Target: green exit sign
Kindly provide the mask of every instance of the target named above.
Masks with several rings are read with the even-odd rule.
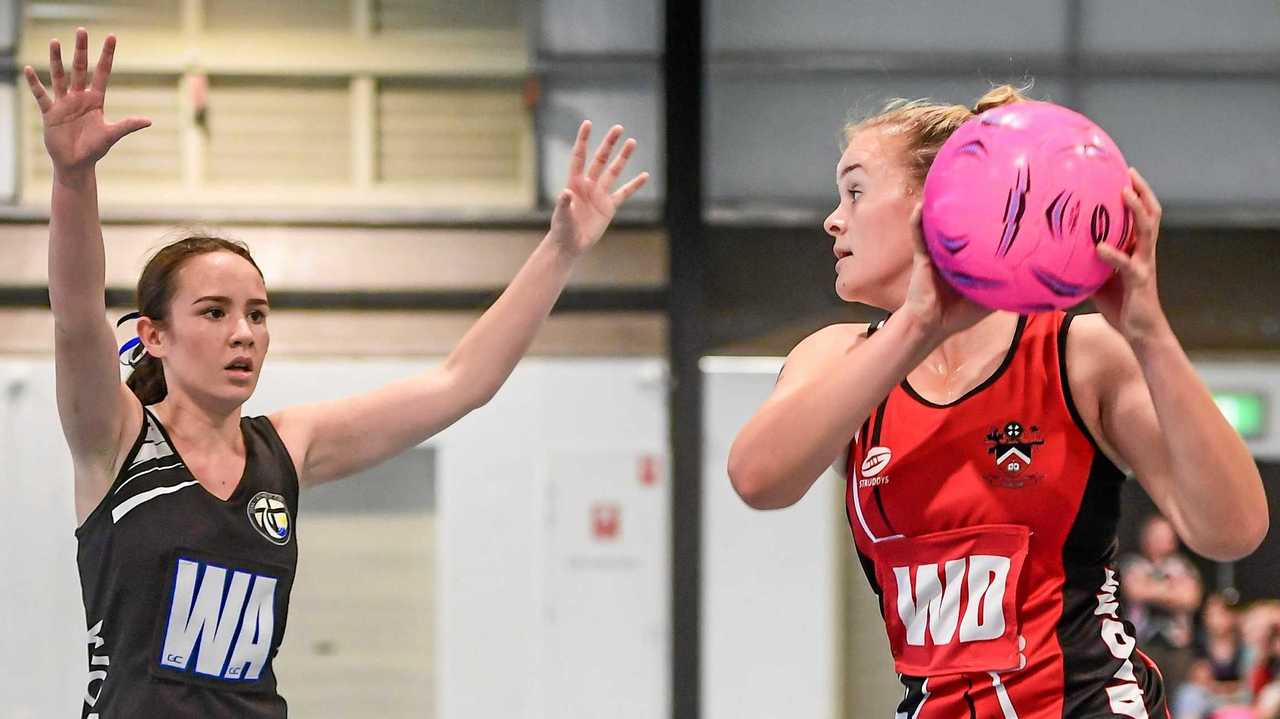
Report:
[[[1246,439],[1255,439],[1261,437],[1266,431],[1267,400],[1261,393],[1249,392],[1232,392],[1222,391],[1213,393],[1214,400],[1230,424]]]

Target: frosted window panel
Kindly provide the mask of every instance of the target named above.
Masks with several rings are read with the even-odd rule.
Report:
[[[661,52],[660,30],[662,15],[658,0],[542,0],[541,45],[545,51],[556,53],[628,53]]]
[[[209,182],[230,184],[279,182],[343,184],[351,180],[351,114],[348,84],[340,80],[297,78],[258,78],[216,77],[211,79],[207,120],[206,178]],[[315,152],[318,147],[326,148],[324,152]]]
[[[130,30],[176,31],[180,29],[181,3],[170,0],[45,0],[23,2],[26,21],[26,31],[37,37],[58,37],[63,39],[64,54],[69,54],[74,45],[74,31],[79,25],[87,28],[93,46],[95,38],[103,38],[108,31],[125,38]],[[8,3],[0,3],[1,10]]]
[[[1086,51],[1137,52],[1146,51],[1188,53],[1207,51],[1280,51],[1280,5],[1274,0],[1233,0],[1229,2],[1205,2],[1201,0],[1084,0],[1084,23],[1083,46]]]
[[[307,0],[273,0],[269,3],[258,0],[205,0],[205,28],[210,31],[271,32],[310,30],[349,31],[352,23],[352,10],[349,0],[318,2]]]
[[[379,88],[377,99],[378,180],[390,183],[429,183],[452,182],[459,179],[488,182],[503,186],[520,182],[522,169],[533,162],[526,156],[528,116],[519,86],[475,86],[407,81],[384,81]]]
[[[0,203],[7,203],[13,200],[16,188],[17,160],[20,155],[16,147],[18,139],[15,125],[17,93],[13,84],[0,82]]]
[[[664,144],[663,139],[661,89],[656,78],[574,79],[561,78],[549,82],[539,110],[539,127],[545,200],[551,201],[564,186],[567,179],[569,153],[579,124],[584,119],[590,119],[594,127],[589,152],[593,151],[606,130],[615,123],[626,127],[626,136],[637,138],[638,145],[619,184],[644,171],[650,172],[650,181],[632,198],[633,202],[653,203],[664,196],[663,175]]]
[[[925,98],[970,105],[991,86],[983,79],[896,79],[852,80],[830,76],[804,78],[718,80],[711,82],[705,136],[704,174],[708,179],[709,197],[713,202],[811,206],[836,201],[835,166],[842,150],[841,130],[847,122],[873,114],[887,101],[896,97]],[[1036,99],[1061,99],[1066,92],[1062,84],[1054,81],[1038,81],[1030,93]]]
[[[708,0],[708,35],[710,50],[802,50],[806,49],[879,50],[916,50],[1018,52],[1061,52],[1064,44],[1066,3],[1056,0],[970,0],[966,2],[939,2],[928,0],[809,0],[802,8],[772,0]]]
[[[386,33],[440,30],[502,30],[515,29],[522,26],[522,0],[469,0],[465,2],[450,0],[371,0],[376,31]]]
[[[1273,179],[1280,175],[1280,149],[1275,140],[1275,129],[1280,126],[1280,86],[1273,82],[1222,81],[1218,80],[1165,82],[1128,80],[1101,82],[1086,88],[1083,105],[1087,114],[1106,129],[1120,146],[1130,164],[1140,169],[1164,202],[1239,204],[1280,199],[1280,191]]]

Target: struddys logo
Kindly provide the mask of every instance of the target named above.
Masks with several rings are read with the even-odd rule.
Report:
[[[1018,421],[1009,421],[1002,426],[993,427],[986,435],[987,453],[993,456],[995,465],[999,471],[984,473],[984,478],[992,485],[1005,488],[1018,489],[1037,483],[1045,476],[1032,470],[1033,459],[1036,448],[1046,444],[1038,426],[1034,425],[1027,426]]]
[[[892,452],[888,447],[876,446],[868,450],[860,468],[862,478],[858,482],[858,488],[874,488],[889,482],[889,476],[883,475],[892,457]]]

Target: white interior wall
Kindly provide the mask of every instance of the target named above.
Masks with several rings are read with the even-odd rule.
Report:
[[[524,363],[519,382],[511,381],[485,411],[470,415],[442,437],[441,544],[441,718],[448,719],[479,717],[665,717],[669,707],[669,595],[666,456],[666,394],[662,362],[616,360]],[[591,542],[588,507],[596,502],[621,505],[621,537],[614,543]],[[640,463],[647,457],[655,463],[656,483],[647,487],[640,484]]]
[[[704,374],[704,469],[702,698],[704,715],[710,719],[793,717],[831,718],[839,715],[842,632],[839,557],[840,480],[832,473],[823,476],[800,503],[783,510],[760,512],[748,508],[732,489],[725,470],[732,439],[772,390],[782,361],[775,359],[706,358],[702,363]]]
[[[57,421],[51,362],[4,361],[0,363],[0,482],[5,498],[0,515],[0,573],[4,586],[0,598],[0,703],[7,716],[22,719],[78,715],[87,681],[86,625],[77,572],[70,458]]]

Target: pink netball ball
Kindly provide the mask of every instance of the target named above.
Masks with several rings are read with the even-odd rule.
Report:
[[[1109,278],[1112,269],[1096,255],[1095,245],[1103,242],[1127,251],[1134,222],[1122,199],[1122,189],[1130,185],[1127,163],[1116,144],[1101,128],[1079,113],[1051,103],[1027,100],[988,110],[962,125],[941,148],[925,180],[922,221],[926,246],[940,274],[965,297],[991,308],[1027,313],[1069,307],[1086,299]]]

